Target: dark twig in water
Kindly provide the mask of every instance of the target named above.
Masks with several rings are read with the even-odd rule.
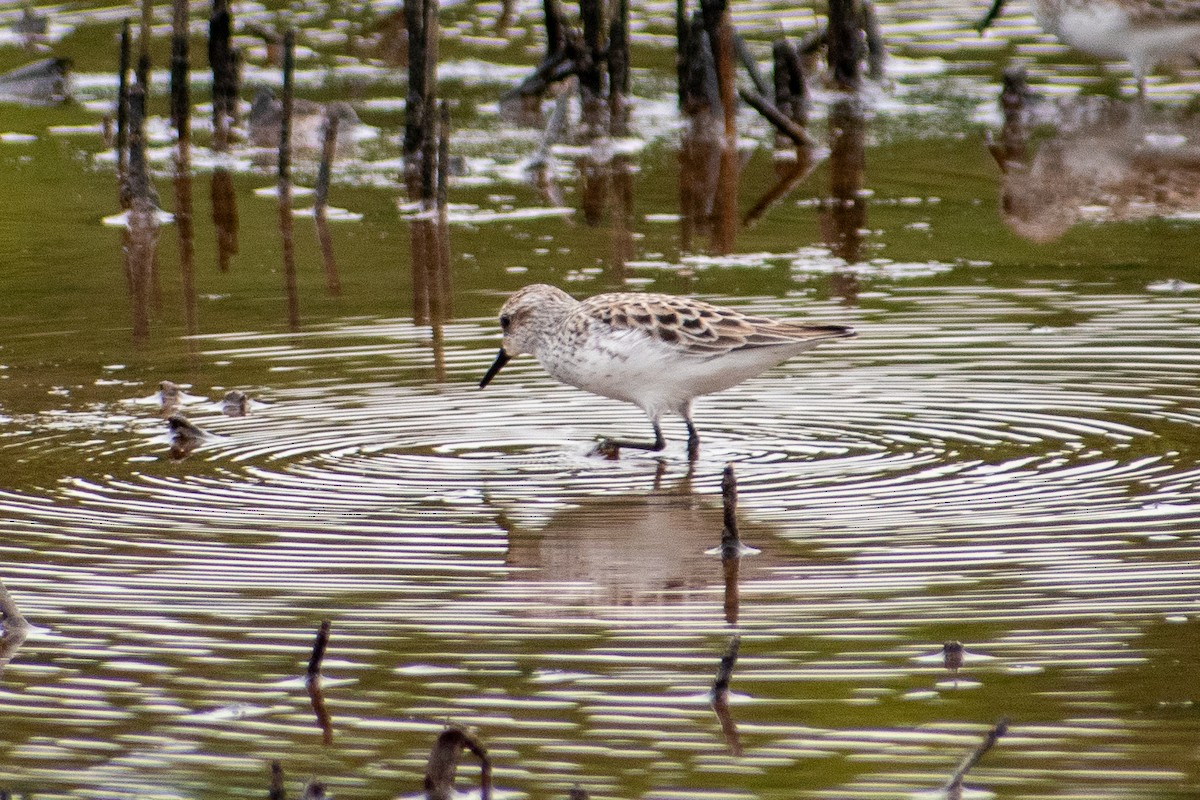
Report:
[[[333,738],[333,732],[332,721],[326,707],[321,686],[321,666],[328,644],[330,628],[330,622],[326,620],[321,623],[307,669],[306,684],[313,710],[322,731],[323,742],[327,745],[332,744]]]
[[[307,676],[309,680],[319,677],[321,666],[328,644],[331,624],[329,620],[324,620],[320,625],[307,669]]]
[[[982,35],[991,24],[1002,12],[1005,0],[993,0],[993,3],[986,15],[975,25],[977,31]]]
[[[721,658],[717,674],[712,689],[714,696],[724,694],[728,692],[732,674],[738,658],[740,647],[740,636],[734,636],[731,640],[726,652]]]
[[[1008,719],[1001,718],[987,733],[978,746],[965,757],[955,772],[943,787],[948,792],[960,787],[966,775],[990,749],[995,746],[999,738],[1008,731]]]
[[[480,794],[481,800],[490,800],[491,792],[491,762],[486,749],[473,735],[457,727],[450,727],[443,731],[436,740],[429,757],[424,783],[424,788],[427,800],[450,800],[453,794],[453,786],[459,758],[464,749],[470,750],[481,762]]]
[[[946,641],[943,646],[943,662],[944,666],[949,672],[954,673],[958,671],[962,666],[964,661],[964,648],[961,642],[955,641]]]
[[[268,800],[285,800],[286,794],[284,784],[284,777],[282,767],[279,761],[271,761],[271,777],[268,795]]]

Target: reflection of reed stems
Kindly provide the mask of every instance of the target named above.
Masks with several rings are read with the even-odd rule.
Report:
[[[268,800],[284,800],[285,794],[283,771],[279,760],[271,761],[271,778],[268,796]]]
[[[944,788],[947,792],[960,787],[965,776],[1008,730],[1008,720],[1002,718],[987,732],[978,746],[966,756],[950,779],[945,783]]]
[[[722,557],[722,568],[724,583],[723,609],[726,622],[731,625],[736,625],[738,621],[740,612],[740,591],[739,584],[740,558],[735,557],[729,558]]]
[[[320,625],[309,662],[306,675],[306,685],[312,706],[323,735],[323,742],[327,745],[331,744],[333,739],[333,731],[331,718],[326,708],[321,687],[321,665],[328,645],[331,623],[326,619]]]
[[[458,728],[451,727],[445,730],[439,735],[430,753],[424,783],[427,800],[449,800],[453,794],[453,784],[459,758],[464,749],[469,749],[481,762],[480,796],[481,800],[490,800],[491,792],[491,762],[486,749],[474,736]]]
[[[731,677],[739,655],[740,645],[740,636],[734,636],[728,645],[726,653],[722,656],[712,690],[715,696],[728,692]]]
[[[723,735],[731,753],[735,756],[741,756],[742,750],[736,726],[728,705],[728,690],[733,670],[737,660],[740,646],[740,637],[734,636],[731,640],[726,652],[721,659],[712,691],[712,706],[721,726]]]

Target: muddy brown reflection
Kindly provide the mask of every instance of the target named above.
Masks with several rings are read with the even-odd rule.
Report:
[[[1005,92],[1005,122],[1001,146],[992,150],[1001,167],[1000,206],[1004,223],[1016,234],[1035,243],[1054,242],[1079,223],[1105,224],[1200,213],[1200,119],[1194,114],[1157,112],[1138,103],[1095,97],[1049,100],[1028,96],[1025,103],[1011,102],[1012,92]],[[1023,138],[1016,133],[1027,127],[1026,118],[1055,128],[1052,137],[1040,140],[1032,154],[1027,153]]]

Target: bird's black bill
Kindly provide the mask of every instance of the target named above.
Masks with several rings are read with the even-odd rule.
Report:
[[[481,389],[486,387],[491,381],[512,358],[501,348],[495,361],[484,376],[479,385]]]
[[[985,17],[978,22],[975,27],[981,35],[1001,13],[1005,0],[993,0],[993,4]]]

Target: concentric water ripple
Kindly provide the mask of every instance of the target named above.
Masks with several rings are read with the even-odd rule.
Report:
[[[889,797],[934,787],[995,716],[1013,717],[1014,731],[978,778],[1020,786],[1022,796],[1060,796],[1064,779],[1086,797],[1122,797],[1194,781],[1184,702],[1162,663],[1194,656],[1200,610],[1196,447],[1199,364],[1195,310],[1177,299],[978,289],[895,291],[897,310],[871,311],[807,304],[805,313],[855,323],[860,338],[830,346],[698,405],[703,457],[689,469],[675,424],[666,456],[589,457],[594,436],[647,428],[638,410],[553,384],[534,364],[518,362],[483,393],[475,385],[494,347],[490,323],[450,323],[435,354],[426,331],[400,321],[358,321],[297,337],[227,336],[202,339],[204,358],[260,364],[262,407],[247,418],[226,418],[204,403],[186,410],[212,436],[184,462],[169,461],[162,419],[124,400],[14,422],[9,446],[74,454],[75,478],[1,494],[5,578],[27,616],[41,626],[6,669],[0,708],[30,718],[29,734],[0,746],[3,759],[44,796],[87,796],[96,785],[119,797],[203,795],[215,771],[250,792],[267,760],[323,775],[341,792],[378,794],[416,787],[428,742],[445,719],[479,727],[493,747],[499,785],[552,796],[578,783],[601,797],[780,797],[792,771],[819,772],[806,796]],[[709,549],[720,534],[718,481],[725,462],[737,462],[744,538],[763,552],[742,559],[737,603]],[[307,697],[295,682],[319,618],[335,621],[326,692],[338,747],[322,749]],[[731,708],[739,758],[704,696],[735,620],[743,642]],[[1161,711],[1154,725],[1137,726],[1113,711],[1148,693]],[[937,655],[944,639],[966,639],[972,655],[954,676]],[[763,313],[797,314],[791,300],[746,302]],[[881,708],[912,721],[911,728],[880,728],[873,720]],[[1037,322],[1050,305],[1080,321],[1056,328]]]

